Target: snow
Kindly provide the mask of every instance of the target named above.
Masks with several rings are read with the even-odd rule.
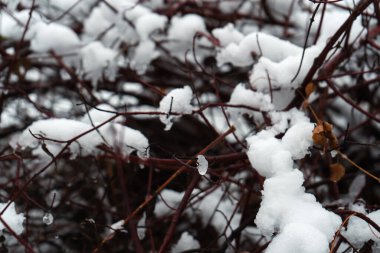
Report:
[[[353,245],[357,248],[361,248],[364,244],[366,242],[370,240],[374,241],[375,243],[374,247],[380,247],[380,233],[365,221],[355,216],[352,216],[348,223],[347,229],[342,231],[342,235]],[[379,225],[380,223],[380,210],[378,210],[367,214],[367,217]],[[360,231],[360,233],[357,232]]]
[[[253,130],[249,127],[245,127],[246,121],[242,115],[247,115],[259,123],[263,122],[263,114],[259,111],[267,112],[271,112],[274,108],[269,95],[261,92],[257,92],[245,87],[243,83],[236,85],[231,95],[230,99],[228,103],[232,106],[238,106],[236,107],[227,107],[226,111],[231,115],[230,120],[231,124],[235,125],[237,129],[235,133],[239,138],[244,138]],[[243,107],[246,106],[253,109]]]
[[[84,24],[84,28],[85,34],[94,38],[101,34],[109,28],[112,24],[106,17],[105,18],[102,11],[99,7],[95,7],[92,11],[89,17],[85,20]]]
[[[81,42],[77,34],[70,28],[66,26],[57,23],[53,23],[47,24],[41,22],[33,26],[34,31],[35,29],[35,34],[31,41],[31,49],[36,52],[41,53],[46,53],[50,51],[54,51],[59,54],[70,54],[75,52],[80,48]]]
[[[314,253],[329,252],[329,244],[324,234],[319,231],[312,226],[306,224],[300,223],[291,223],[276,237],[273,240],[269,245],[265,252],[268,253],[307,253]]]
[[[24,31],[24,26],[27,22],[29,18],[29,10],[23,10],[21,11],[16,11],[12,13],[13,17],[4,11],[0,12],[0,35],[6,38],[14,40],[18,40],[22,38],[21,37]],[[30,25],[33,25],[38,22],[41,18],[42,17],[38,16],[35,12],[32,15],[31,22],[30,20]],[[29,39],[31,34],[29,30],[26,33],[26,39]]]
[[[296,124],[290,128],[288,130],[285,135],[282,139],[282,143],[287,150],[292,153],[292,159],[302,159],[305,155],[309,153],[308,149],[313,143],[312,138],[312,134],[310,134],[314,128],[314,124],[307,122],[301,122],[303,123]]]
[[[256,92],[251,90],[244,87],[244,84],[238,84],[235,88],[231,95],[230,99],[229,104],[238,105],[243,105],[251,107],[261,111],[268,111],[273,110],[273,106],[270,100],[270,96],[268,94],[264,94],[260,92]],[[244,109],[244,111],[249,111],[249,109]]]
[[[227,18],[222,22],[191,13],[187,14],[187,8],[167,10],[167,1],[159,0],[147,1],[127,0],[87,1],[67,0],[39,0],[24,38],[26,45],[14,45],[21,37],[29,18],[31,1],[25,0],[7,0],[1,13],[0,32],[5,49],[2,57],[32,52],[19,67],[19,76],[13,73],[9,79],[10,85],[23,77],[33,87],[47,89],[52,77],[70,82],[72,78],[64,70],[51,67],[51,58],[46,56],[51,50],[61,55],[79,77],[92,83],[97,106],[85,112],[82,106],[76,111],[77,100],[65,97],[65,86],[54,95],[52,90],[28,94],[28,99],[53,113],[53,119],[43,113],[25,99],[5,101],[1,116],[1,130],[20,126],[24,130],[4,140],[19,154],[24,155],[20,150],[30,151],[38,160],[49,161],[62,150],[66,142],[108,120],[121,110],[128,112],[155,112],[151,114],[132,116],[140,120],[158,117],[167,132],[182,115],[189,115],[204,122],[192,101],[195,91],[200,92],[201,104],[226,102],[226,116],[219,106],[202,111],[217,132],[222,132],[231,124],[236,126],[236,137],[249,146],[246,151],[251,167],[264,178],[261,206],[255,219],[256,227],[249,227],[272,241],[266,249],[266,253],[326,253],[335,233],[342,223],[341,218],[323,207],[312,194],[305,191],[303,173],[299,170],[297,161],[310,154],[314,125],[306,114],[297,108],[282,111],[293,97],[315,60],[331,37],[349,16],[351,12],[333,5],[327,5],[319,39],[313,43],[321,18],[321,8],[316,14],[302,63],[303,44],[310,14],[316,5],[309,1],[265,0],[275,20],[292,24],[284,30],[281,26],[242,20],[226,24]],[[194,191],[190,202],[184,213],[189,220],[197,219],[203,227],[211,226],[221,234],[219,245],[241,224],[242,214],[237,201],[242,199],[242,190],[230,182],[214,186],[202,176],[202,181]],[[121,124],[129,121],[119,116],[98,129],[90,132],[72,142],[66,151],[73,160],[79,156],[92,156],[96,158],[104,152],[98,146],[103,145],[126,157],[135,152],[143,159],[149,156],[149,140],[142,132]],[[194,69],[190,68],[193,86],[182,86],[184,78],[171,77],[166,87],[182,87],[169,90],[157,105],[158,100],[139,83],[131,83],[131,78],[122,76],[131,69],[142,80],[157,85],[152,78],[161,73],[153,71],[158,64],[174,57],[179,63],[194,65]],[[200,69],[194,63],[193,52],[208,74],[213,74],[203,60],[207,57],[215,61],[219,69],[214,73],[220,78],[237,73],[242,76],[237,84],[227,78],[230,86],[220,86],[222,96],[210,95],[203,91],[215,89],[199,82]],[[375,242],[374,248],[380,248],[380,235],[362,219],[352,216],[342,234],[351,244],[358,248],[371,239]],[[260,1],[208,1],[193,1],[194,7],[216,5],[221,14],[252,15],[260,19],[267,15],[257,8]],[[380,211],[367,212],[364,204],[351,204],[359,197],[366,185],[366,176],[358,175],[351,183],[346,194],[342,194],[344,203],[380,224]],[[164,188],[153,210],[156,218],[171,215],[185,194]],[[365,117],[347,106],[343,100],[337,98],[329,104],[336,109],[335,127],[345,128],[348,122],[364,123]],[[373,38],[354,41],[360,36],[365,36],[367,32],[362,33],[363,25],[374,26],[375,21],[369,19],[368,24],[358,17],[345,35],[356,54],[357,45]],[[172,252],[199,248],[200,244],[186,227],[177,226],[182,235],[172,248]],[[16,214],[13,202],[2,217],[18,235],[23,232],[24,214]],[[196,159],[196,169],[200,175],[206,175],[209,161],[201,154]],[[53,191],[46,195],[45,203],[53,208],[59,207],[61,194],[55,196]],[[351,75],[336,80],[337,88],[353,86]],[[197,31],[219,40],[214,46],[206,37],[197,38],[195,49],[192,43]],[[47,225],[53,224],[54,217],[47,211],[41,220]],[[102,82],[123,94],[96,87]],[[111,229],[122,229],[125,222],[121,220],[111,225]],[[248,176],[238,174],[234,180],[245,183]],[[56,18],[76,3],[79,4],[62,18]],[[235,137],[231,135],[225,139],[235,148]],[[365,12],[369,18],[374,10],[371,5]],[[31,133],[54,140],[38,140]],[[339,5],[354,5],[354,1],[342,1]],[[145,235],[145,228],[138,229],[141,240]],[[139,222],[139,226],[147,225],[144,215]],[[180,73],[184,65],[173,65]],[[12,96],[4,86],[4,97]],[[377,78],[376,73],[370,73],[367,78]],[[362,103],[361,107],[369,110],[369,104]],[[25,169],[36,169],[25,162]],[[327,85],[320,81],[320,89]],[[0,222],[0,230],[6,229]],[[315,91],[315,100],[320,97]],[[370,67],[361,68],[366,72]],[[331,51],[339,52],[339,47]],[[34,62],[42,63],[35,67]]]
[[[298,69],[300,65],[302,56],[302,52],[300,50],[298,54],[289,56],[278,62],[264,56],[260,58],[257,64],[253,68],[253,70],[250,76],[250,82],[253,87],[260,91],[268,91],[270,86],[274,89],[279,88],[284,88],[288,87],[293,88],[297,88],[304,78],[312,65],[314,61],[315,57],[317,57],[322,49],[320,46],[313,46],[306,49],[304,58],[301,67],[300,71],[295,80],[293,82],[292,80],[296,75]],[[268,75],[270,79],[271,83],[269,86]],[[282,50],[286,50],[284,47]]]
[[[113,13],[107,5],[102,3],[92,10],[90,16],[85,22],[85,33],[82,37],[87,41],[100,40],[105,46],[110,48],[115,49],[123,42],[131,48],[128,51],[128,59],[125,63],[130,63],[130,67],[139,74],[144,74],[149,64],[160,55],[156,47],[154,36],[158,31],[163,31],[168,21],[167,17],[153,12],[145,7],[132,1],[111,1],[108,3],[119,12]]]
[[[211,224],[215,229],[221,233],[227,227],[224,235],[229,236],[234,229],[238,228],[240,224],[241,214],[239,213],[235,213],[235,210],[233,198],[228,198],[224,197],[226,193],[223,189],[217,188],[211,194],[203,191],[200,189],[195,189],[193,193],[194,198],[192,202],[192,208],[184,210],[188,219],[193,219],[197,217],[201,217],[202,225],[205,227]],[[183,197],[184,192],[178,192],[169,189],[165,189],[161,192],[154,210],[155,216],[159,217],[163,217],[171,214],[175,211]],[[224,236],[218,241],[221,245],[224,241]],[[237,175],[235,180],[238,180]],[[231,192],[233,190],[232,186]]]
[[[155,31],[158,30],[163,30],[167,22],[167,17],[163,16],[153,13],[148,13],[138,18],[135,23],[135,28],[140,37],[140,40],[148,40],[150,35]]]
[[[152,33],[158,30],[163,30],[167,22],[167,17],[163,16],[153,13],[148,12],[143,14],[139,14],[135,17],[129,17],[136,20],[135,23],[135,28],[140,38],[140,41],[138,45],[134,50],[134,53],[131,60],[131,68],[135,70],[139,74],[144,74],[146,71],[149,64],[160,55],[158,50],[156,50],[156,46],[154,42],[151,38]]]
[[[168,32],[168,39],[176,41],[183,41],[192,42],[194,35],[198,32],[206,32],[206,27],[203,19],[201,16],[194,14],[187,14],[183,16],[175,16],[172,18]]]
[[[156,49],[156,45],[150,40],[147,40],[140,42],[136,48],[135,49],[134,54],[131,60],[130,64],[131,68],[135,70],[139,74],[144,74],[152,60],[158,58],[160,54],[159,53]]]
[[[97,0],[88,0],[84,1],[72,0],[39,0],[39,4],[43,7],[47,6],[46,7],[46,8],[47,15],[58,17],[62,15],[64,13],[69,11],[70,14],[74,16],[79,20],[83,20],[88,15],[89,9],[95,2]],[[67,15],[62,18],[65,19]]]
[[[117,110],[111,106],[107,104],[100,104],[95,107],[97,108],[92,108],[79,120],[81,121],[88,124],[95,123],[101,123],[106,121],[115,115],[111,112],[116,112]],[[114,121],[118,119],[121,119],[119,118],[115,119],[114,120]]]
[[[155,206],[154,212],[155,216],[160,217],[166,216],[167,215],[171,213],[178,205],[182,199],[184,195],[184,192],[179,192],[169,189],[165,189],[158,195],[160,196],[157,201],[157,203]]]
[[[177,15],[173,17],[170,22],[167,34],[167,39],[169,41],[165,44],[165,48],[170,52],[170,54],[184,62],[187,60],[194,62],[195,60],[190,54],[187,58],[185,54],[193,49],[193,39],[197,32],[202,32],[207,34],[206,26],[203,18],[196,14],[188,14],[181,16]],[[195,40],[197,45],[209,45],[208,41],[203,38],[199,39]],[[197,58],[200,62],[204,56],[203,51],[196,47],[197,53]]]
[[[75,120],[65,119],[48,119],[46,120],[42,120],[36,121],[25,130],[23,132],[18,139],[17,143],[20,147],[24,148],[28,147],[33,149],[33,154],[42,157],[49,157],[40,145],[40,141],[31,135],[31,133],[53,139],[59,141],[67,141],[81,133],[91,130],[92,126]],[[77,140],[77,144],[72,144],[69,148],[71,152],[76,153],[80,152],[84,155],[90,155],[94,146],[101,142],[99,136],[92,134],[88,134]],[[64,144],[46,141],[48,150],[54,155],[58,155]]]
[[[199,249],[200,247],[200,245],[198,241],[188,232],[183,232],[180,238],[176,244],[174,244],[171,250],[172,253],[179,253],[188,250],[195,249]]]
[[[96,147],[103,143],[110,145],[126,157],[135,150],[139,156],[143,158],[149,156],[149,144],[147,138],[139,131],[117,123],[110,123],[98,128],[98,131],[93,131],[86,134],[79,138],[68,147],[72,157],[81,156],[96,155],[100,152]],[[37,135],[62,142],[66,142],[71,139],[89,130],[93,129],[93,125],[75,120],[65,119],[49,119],[45,120],[40,120],[35,122],[19,136],[17,144],[20,148],[24,149],[28,147],[33,149],[33,154],[46,159],[50,159],[50,155],[42,147],[40,141],[33,137],[29,131]],[[52,155],[56,155],[61,151],[65,144],[47,140],[45,140],[46,147]],[[104,122],[93,122],[96,126]]]
[[[197,158],[197,169],[199,174],[203,176],[204,175],[207,173],[208,167],[208,162],[206,158],[202,155],[198,155]]]
[[[264,183],[263,200],[259,212],[256,217],[255,222],[259,228],[264,234],[269,236],[278,231],[282,231],[284,229],[290,224],[294,223],[307,224],[312,226],[324,234],[329,241],[332,239],[336,231],[339,227],[341,223],[341,219],[336,215],[324,209],[321,204],[317,202],[314,196],[305,192],[305,190],[302,186],[303,181],[303,174],[298,170],[294,170],[291,172],[287,173],[267,179]]]
[[[139,221],[138,222],[137,227],[137,231],[139,239],[142,240],[144,239],[146,235],[147,229],[146,227],[148,226],[146,220],[146,215],[144,212],[143,214]]]
[[[325,15],[321,30],[321,33],[319,38],[317,42],[317,44],[323,44],[327,42],[330,37],[334,34],[350,15],[351,14],[347,12],[342,10],[331,9],[327,8],[329,9],[325,12]],[[359,36],[362,31],[363,28],[362,24],[360,20],[356,19],[352,24],[351,29],[349,35],[349,43],[353,43],[355,39]],[[317,26],[319,22],[315,25],[314,30]],[[319,17],[315,20],[319,20],[320,18]]]
[[[309,121],[309,119],[305,114],[305,113],[297,109],[294,108],[288,111],[270,111],[269,116],[273,125],[270,130],[276,134],[283,133],[290,127],[298,123],[307,122]]]
[[[278,62],[283,60],[290,56],[296,55],[302,52],[302,48],[299,47],[293,44],[288,41],[282,40],[272,35],[264,33],[258,32],[254,32],[244,37],[244,39],[239,39],[238,43],[234,42],[230,43],[224,48],[223,48],[218,52],[217,57],[218,67],[226,63],[231,63],[236,66],[242,67],[251,65],[254,61],[251,55],[253,54],[258,56],[262,56],[274,62]]]
[[[279,173],[288,171],[292,171],[293,163],[290,151],[284,150],[283,146],[280,140],[274,138],[274,134],[267,131],[263,131],[258,134],[247,139],[249,146],[248,157],[251,163],[253,168],[257,170],[259,174],[265,177],[271,177]],[[277,153],[277,159],[281,157],[281,161],[289,166],[276,166],[274,157]]]
[[[63,10],[66,10],[70,8],[75,5],[78,1],[78,0],[49,0],[50,4],[52,7],[59,8]]]
[[[86,79],[91,80],[93,85],[96,87],[97,82],[101,79],[104,74],[109,80],[114,80],[116,75],[116,58],[118,54],[115,50],[105,47],[100,41],[95,41],[90,43],[81,49],[80,54],[82,60],[83,68],[84,75]]]
[[[275,101],[275,109],[281,109],[287,105],[294,95],[293,89],[297,88],[303,80],[314,61],[321,51],[324,46],[324,43],[309,47],[305,49],[305,53],[301,64],[303,51],[302,47],[264,32],[252,32],[245,36],[236,32],[230,24],[222,29],[214,29],[213,33],[220,41],[222,46],[218,51],[216,57],[218,66],[220,67],[227,63],[240,67],[252,66],[252,70],[249,79],[251,87],[258,92],[266,94],[273,93],[273,101]],[[297,75],[300,64],[301,67]]]
[[[165,130],[167,131],[171,129],[174,120],[180,118],[180,115],[172,115],[172,113],[181,114],[191,114],[193,109],[191,102],[193,96],[193,92],[189,86],[184,87],[171,90],[167,95],[162,98],[159,105],[159,111],[165,113],[164,115],[160,115],[160,121],[165,124]]]
[[[126,1],[112,0],[111,4],[119,10],[119,12],[123,13],[124,17],[134,23],[142,16],[151,14],[151,13],[150,9],[149,9],[144,6],[140,4],[135,0]],[[154,24],[149,24],[152,25],[156,25]]]
[[[365,175],[361,174],[360,174],[355,177],[350,186],[348,192],[348,198],[353,202],[359,195],[365,186],[366,182],[366,178]]]
[[[212,31],[212,35],[219,40],[221,47],[225,47],[229,45],[230,44],[237,44],[244,39],[244,35],[242,33],[235,29],[234,25],[231,22],[224,27],[222,28],[217,28]]]
[[[314,196],[306,192],[302,185],[304,181],[302,172],[294,167],[294,160],[303,158],[308,152],[308,148],[313,144],[312,139],[312,132],[314,125],[307,120],[302,122],[302,117],[298,116],[288,128],[281,140],[276,138],[277,132],[270,129],[264,130],[246,139],[249,145],[249,149],[247,153],[249,160],[254,168],[258,173],[267,178],[264,182],[263,198],[255,222],[257,226],[264,235],[271,236],[275,233],[279,233],[278,234],[268,248],[266,252],[328,252],[328,243],[332,240],[334,235],[341,223],[341,218],[333,213],[323,208],[321,204],[317,202]],[[317,244],[312,239],[319,238]],[[284,129],[283,126],[279,129]]]
[[[18,235],[22,233],[24,229],[23,224],[25,218],[23,213],[17,213],[15,209],[15,205],[12,201],[9,205],[5,211],[1,216],[1,217],[12,230]],[[0,210],[3,211],[4,209],[8,204],[9,203],[0,203]],[[2,231],[7,229],[1,221],[0,224],[0,231]]]
[[[123,230],[124,228],[125,223],[123,219],[121,220],[120,220],[114,223],[110,226],[110,230],[109,232],[111,233],[116,230]]]
[[[202,189],[196,189],[192,194],[197,197],[192,201],[192,209],[188,209],[187,214],[188,218],[194,217],[194,214],[201,218],[202,226],[205,227],[212,225],[221,236],[219,240],[218,239],[218,244],[221,245],[225,242],[225,237],[228,237],[233,231],[239,227],[241,219],[241,213],[237,213],[235,209],[236,201],[235,203],[234,198],[240,198],[239,193],[234,192],[234,187],[230,187],[232,188],[227,192],[221,188],[214,188],[211,193],[206,191],[202,192]],[[233,177],[238,181],[239,175]]]
[[[104,128],[100,128],[100,133],[104,136],[105,140],[119,151],[126,156],[127,156],[136,150],[138,157],[145,158],[149,157],[149,145],[148,140],[140,131],[125,126],[117,123],[107,124]]]

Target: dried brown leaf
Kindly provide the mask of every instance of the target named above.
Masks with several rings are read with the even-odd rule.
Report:
[[[330,173],[330,180],[334,182],[338,182],[345,174],[345,167],[339,163],[334,163],[329,165]]]

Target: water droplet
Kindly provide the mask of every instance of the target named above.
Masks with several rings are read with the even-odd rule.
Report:
[[[53,216],[50,212],[46,212],[48,213],[45,213],[42,219],[43,223],[47,225],[51,225],[54,221],[54,217]]]

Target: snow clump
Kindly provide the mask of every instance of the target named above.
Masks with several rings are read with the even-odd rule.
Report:
[[[31,49],[38,53],[46,53],[50,51],[54,51],[59,54],[70,54],[75,52],[80,48],[81,42],[77,34],[70,28],[64,25],[54,23],[46,24],[41,22],[32,27],[34,28],[35,34],[31,41]]]
[[[15,205],[12,201],[7,207],[8,203],[0,203],[0,210],[3,212],[4,208],[8,208],[5,211],[1,216],[2,220],[18,235],[22,233],[24,229],[23,225],[22,225],[25,219],[24,214],[22,213],[17,213],[15,209]],[[3,223],[4,222],[0,222],[0,232],[6,229],[7,229]]]
[[[181,117],[180,115],[172,115],[172,113],[179,114],[191,114],[193,109],[191,102],[193,96],[193,92],[189,86],[184,86],[186,87],[174,89],[167,94],[159,103],[159,111],[166,114],[160,116],[160,121],[166,125],[165,128],[166,131],[170,130],[173,124],[173,121]]]
[[[174,253],[178,253],[189,250],[194,249],[199,249],[200,247],[200,245],[198,241],[188,232],[183,232],[180,238],[176,244],[172,247],[171,252]]]
[[[108,117],[106,112],[95,112],[94,110],[89,112],[93,125],[89,121],[88,115],[82,118],[83,122],[76,120],[55,118],[36,121],[25,130],[21,134],[18,139],[17,144],[14,148],[31,148],[33,154],[45,159],[49,159],[50,155],[56,156],[62,149],[68,141],[84,133],[84,135],[75,140],[68,148],[71,154],[71,158],[78,156],[98,155],[100,151],[97,147],[102,144],[108,145],[114,148],[124,156],[130,155],[133,151],[137,151],[138,156],[144,158],[149,156],[149,143],[147,138],[139,131],[128,127],[116,122],[109,122],[95,130],[91,130],[96,126],[100,125],[106,120],[110,119],[112,115]],[[48,154],[42,146],[43,142],[47,149],[52,154]],[[31,133],[41,138],[40,140],[34,137]],[[49,140],[41,140],[48,137]]]
[[[342,231],[342,235],[355,247],[359,249],[362,248],[365,243],[371,240],[376,243],[373,246],[374,253],[380,251],[380,233],[374,228],[370,225],[364,220],[358,217],[354,216],[350,218],[350,219],[346,230]],[[378,210],[368,214],[364,213],[367,217],[379,225],[380,223],[380,210]],[[360,231],[360,233],[357,232]]]
[[[116,62],[116,58],[118,54],[115,50],[105,47],[100,41],[96,41],[88,44],[80,50],[80,54],[82,61],[83,70],[83,74],[86,79],[91,81],[94,87],[96,87],[97,81],[101,79],[103,75],[113,82],[114,78],[115,80],[117,67]]]
[[[266,236],[271,236],[277,232],[277,235],[267,249],[266,253],[289,252],[299,252],[322,253],[328,252],[328,246],[341,223],[341,218],[337,215],[323,208],[313,195],[305,192],[305,188],[302,185],[304,181],[302,172],[294,167],[294,160],[303,158],[308,152],[308,148],[313,144],[312,135],[314,124],[307,121],[296,121],[285,133],[281,140],[275,137],[277,132],[270,129],[264,130],[251,137],[247,138],[249,146],[248,157],[253,167],[257,170],[259,174],[267,178],[264,183],[263,197],[260,209],[256,217],[255,222],[260,231]],[[318,237],[318,245],[312,242]]]

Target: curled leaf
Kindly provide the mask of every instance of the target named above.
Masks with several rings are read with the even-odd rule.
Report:
[[[330,180],[334,182],[338,182],[345,174],[345,167],[339,163],[334,163],[329,165],[330,173]]]
[[[312,138],[315,145],[323,147],[325,153],[326,149],[330,150],[335,150],[338,146],[338,141],[336,137],[332,131],[333,127],[334,126],[327,122],[319,122],[315,128],[314,127]]]

